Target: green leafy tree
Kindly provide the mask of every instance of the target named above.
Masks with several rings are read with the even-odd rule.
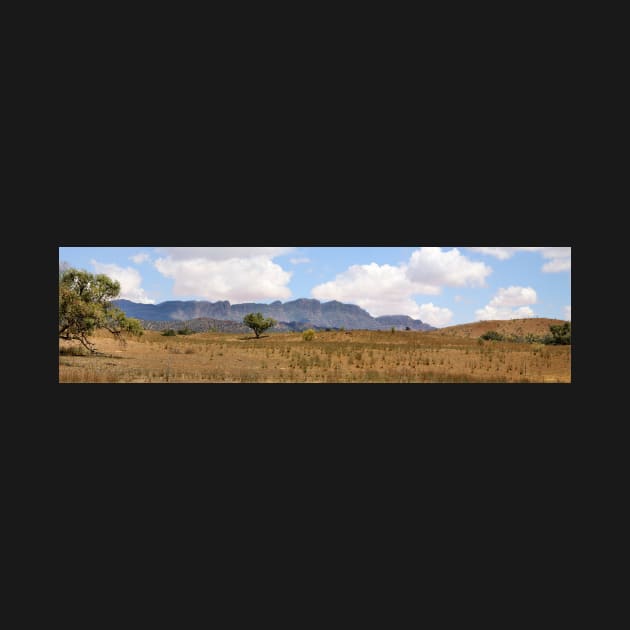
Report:
[[[253,330],[257,338],[259,338],[261,333],[277,324],[276,320],[269,318],[264,318],[261,312],[256,313],[251,313],[245,316],[243,320],[244,325],[245,325]]]
[[[90,353],[95,353],[95,346],[88,338],[98,329],[106,329],[123,343],[125,335],[142,336],[142,328],[138,320],[129,318],[110,302],[120,294],[120,284],[103,274],[95,275],[82,270],[60,267],[59,274],[59,339],[68,340],[78,340]]]

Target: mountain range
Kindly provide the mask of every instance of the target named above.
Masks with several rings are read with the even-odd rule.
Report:
[[[393,327],[400,330],[407,328],[418,331],[436,330],[435,328],[423,322],[404,315],[390,315],[373,318],[368,312],[356,305],[333,301],[322,303],[315,299],[302,299],[284,303],[277,301],[270,304],[258,303],[232,304],[228,301],[209,302],[205,301],[167,301],[156,305],[137,303],[124,299],[113,301],[127,316],[150,322],[188,322],[201,318],[242,323],[243,317],[252,312],[260,312],[266,317],[271,317],[283,325],[277,328],[299,330],[311,327],[317,329],[325,328],[346,329],[389,330]]]

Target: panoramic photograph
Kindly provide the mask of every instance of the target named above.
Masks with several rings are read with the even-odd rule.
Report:
[[[359,247],[59,247],[59,383],[571,383],[571,247]]]

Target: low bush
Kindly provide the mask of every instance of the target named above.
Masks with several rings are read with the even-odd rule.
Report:
[[[541,344],[550,345],[571,345],[571,322],[566,322],[563,324],[550,326],[550,334],[539,336],[529,333],[523,336],[512,334],[507,337],[495,331],[489,331],[481,335],[480,339],[490,341],[506,341],[516,343]]]
[[[566,322],[561,325],[554,325],[550,326],[551,339],[548,343],[552,345],[571,345],[571,322]]]
[[[489,341],[503,341],[505,337],[496,331],[489,331],[481,335],[481,339]]]

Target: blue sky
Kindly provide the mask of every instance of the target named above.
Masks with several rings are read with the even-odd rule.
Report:
[[[571,318],[571,248],[567,247],[416,247],[120,247],[59,247],[59,260],[88,271],[107,274],[121,283],[121,296],[138,302],[157,303],[169,300],[228,300],[232,303],[286,301],[299,298],[316,298],[322,301],[336,300],[357,304],[373,315],[405,314],[439,327],[483,320],[529,317]]]

